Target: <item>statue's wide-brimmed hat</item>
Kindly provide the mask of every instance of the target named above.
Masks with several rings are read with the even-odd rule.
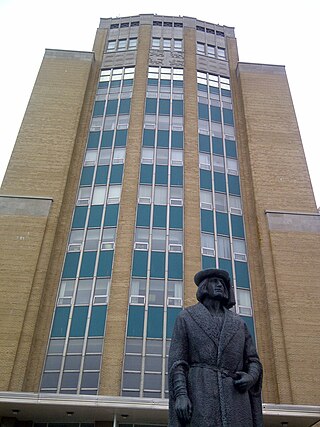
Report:
[[[214,277],[220,278],[224,283],[228,292],[228,300],[226,304],[225,304],[227,308],[230,308],[235,305],[235,300],[233,288],[232,289],[230,277],[228,272],[224,270],[220,269],[204,269],[195,274],[194,279],[195,285],[199,286],[201,282],[205,279],[209,278]]]

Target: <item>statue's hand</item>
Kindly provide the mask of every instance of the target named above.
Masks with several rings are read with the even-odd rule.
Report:
[[[243,393],[247,391],[254,385],[254,381],[253,377],[249,374],[245,372],[241,371],[238,371],[237,373],[236,371],[237,379],[234,380],[234,385],[236,388],[240,393]]]
[[[182,422],[186,423],[190,422],[191,418],[192,410],[192,406],[190,401],[188,397],[184,395],[183,395],[176,397],[175,406],[175,410],[178,417]]]

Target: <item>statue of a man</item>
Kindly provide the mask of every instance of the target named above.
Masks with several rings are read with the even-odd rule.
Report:
[[[193,427],[259,427],[263,426],[262,415],[261,388],[262,384],[262,367],[255,346],[245,323],[240,316],[229,310],[235,303],[229,275],[226,271],[218,269],[209,269],[198,272],[193,279],[198,287],[197,296],[199,303],[183,310],[176,320],[169,355],[169,427],[181,427],[189,425]]]

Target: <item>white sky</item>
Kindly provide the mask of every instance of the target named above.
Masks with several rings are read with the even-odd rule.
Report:
[[[318,131],[320,88],[320,79],[318,74],[320,33],[318,29],[320,14],[320,0],[314,0],[235,0],[214,0],[198,2],[193,0],[162,0],[156,1],[128,0],[116,1],[86,0],[0,0],[0,49],[1,55],[0,84],[0,182],[2,181],[39,67],[41,63],[45,48],[81,50],[91,50],[96,30],[100,17],[128,16],[143,13],[157,13],[161,15],[190,16],[213,23],[235,27],[240,59],[245,62],[256,62],[285,65],[317,203],[320,207],[320,143]]]

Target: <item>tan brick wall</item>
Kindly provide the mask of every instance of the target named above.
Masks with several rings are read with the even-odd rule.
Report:
[[[1,193],[37,196],[49,196],[54,199],[44,234],[41,249],[30,290],[29,302],[20,336],[17,334],[19,345],[9,387],[10,390],[38,391],[39,383],[56,294],[75,197],[93,100],[92,93],[96,83],[99,56],[93,64],[93,54],[78,52],[55,51],[49,50],[45,54],[16,143],[2,186]],[[105,31],[98,30],[96,44],[103,43]],[[70,167],[72,157],[72,169]]]
[[[186,89],[184,100],[184,206],[184,303],[186,307],[197,302],[195,297],[196,287],[193,281],[194,274],[201,269],[200,228],[200,196],[199,191],[200,187],[199,174],[198,133],[197,89],[196,70],[196,34],[194,29],[188,28],[184,28],[184,35],[185,64],[184,73],[184,86]]]
[[[286,76],[283,67],[240,64],[237,71],[237,57],[235,40],[228,39],[228,49],[231,56],[231,71],[237,131],[241,181],[248,249],[258,347],[264,365],[265,375],[263,398],[264,402],[281,403],[302,403],[298,383],[292,374],[292,352],[295,345],[295,337],[287,326],[291,319],[285,308],[289,297],[283,291],[290,288],[289,280],[284,284],[278,285],[278,275],[281,271],[274,266],[280,261],[283,267],[282,274],[290,273],[294,265],[291,252],[287,259],[282,253],[282,262],[280,258],[280,249],[275,256],[271,245],[265,211],[270,210],[316,212],[316,207]],[[303,355],[308,364],[312,364],[314,356],[311,349],[311,356]],[[311,266],[315,261],[314,254],[309,253],[312,260],[310,269],[315,275],[315,269]],[[306,390],[309,385],[307,378],[305,385],[300,385],[300,390]],[[313,398],[306,396],[303,403],[311,403]],[[307,316],[303,321],[306,328],[309,322]],[[287,246],[287,251],[291,251],[291,246]],[[285,244],[282,251],[286,250]]]
[[[106,335],[101,372],[99,393],[114,396],[120,395],[121,380],[127,317],[129,289],[130,283],[135,220],[141,151],[144,110],[147,76],[148,58],[151,35],[151,29],[149,25],[140,26],[135,77],[131,107],[130,125],[128,135],[119,217],[111,288],[107,318]]]

